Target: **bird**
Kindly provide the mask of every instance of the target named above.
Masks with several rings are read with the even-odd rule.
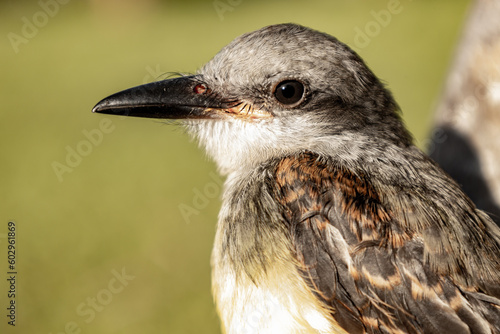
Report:
[[[500,230],[485,213],[476,208],[457,183],[414,144],[414,140],[402,121],[401,110],[390,92],[355,51],[331,35],[293,23],[271,25],[237,37],[194,74],[186,74],[124,90],[101,100],[92,110],[102,114],[179,120],[213,159],[225,180],[211,261],[213,295],[224,333],[500,333]]]

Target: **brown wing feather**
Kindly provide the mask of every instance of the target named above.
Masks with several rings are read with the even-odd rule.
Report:
[[[319,299],[332,310],[332,315],[341,326],[351,333],[500,333],[500,299],[482,294],[479,289],[457,285],[452,278],[439,273],[426,264],[423,239],[419,232],[404,228],[389,203],[384,203],[374,187],[362,173],[355,173],[345,168],[332,166],[311,152],[283,159],[276,168],[277,195],[284,210],[283,217],[291,236],[296,259],[300,265],[300,271]]]

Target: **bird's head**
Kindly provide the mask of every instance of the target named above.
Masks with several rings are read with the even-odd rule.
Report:
[[[411,144],[411,138],[400,119],[397,106],[389,92],[355,52],[332,36],[294,24],[282,24],[271,26],[240,36],[225,47],[196,74],[152,83],[136,87],[114,94],[98,103],[93,111],[101,113],[132,116],[184,120],[190,132],[194,134],[214,159],[224,174],[242,167],[252,166],[268,159],[307,150],[334,154],[342,159],[356,158],[369,146],[374,147],[374,155],[388,145],[406,146]]]

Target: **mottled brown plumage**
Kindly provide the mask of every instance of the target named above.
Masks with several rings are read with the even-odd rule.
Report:
[[[479,333],[498,332],[496,327],[500,320],[500,302],[498,293],[494,293],[496,298],[484,298],[484,290],[474,285],[461,285],[449,277],[434,273],[424,259],[424,245],[420,242],[426,237],[416,231],[405,227],[397,208],[389,202],[384,203],[375,188],[363,174],[359,175],[345,168],[332,166],[313,153],[307,152],[297,156],[283,158],[276,169],[277,195],[284,208],[284,217],[291,236],[295,255],[301,266],[302,274],[320,299],[331,309],[334,317],[349,333],[422,333],[458,333],[470,331]],[[335,242],[333,235],[337,235],[343,242]],[[493,321],[490,325],[483,321],[483,317]],[[474,314],[481,309],[482,314]]]
[[[158,82],[121,92],[101,101],[93,110],[103,113],[145,117],[186,119],[186,125],[215,160],[221,172],[227,175],[212,258],[214,296],[225,333],[500,333],[500,231],[487,215],[477,209],[451,178],[414,145],[400,118],[397,105],[389,92],[353,51],[331,36],[295,24],[284,24],[267,27],[239,37],[223,49],[195,75]]]

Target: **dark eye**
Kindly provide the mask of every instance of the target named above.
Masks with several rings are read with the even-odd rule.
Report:
[[[279,102],[285,105],[291,105],[295,104],[300,101],[303,97],[304,93],[304,87],[302,83],[294,80],[286,80],[279,83],[275,88],[274,95]]]

